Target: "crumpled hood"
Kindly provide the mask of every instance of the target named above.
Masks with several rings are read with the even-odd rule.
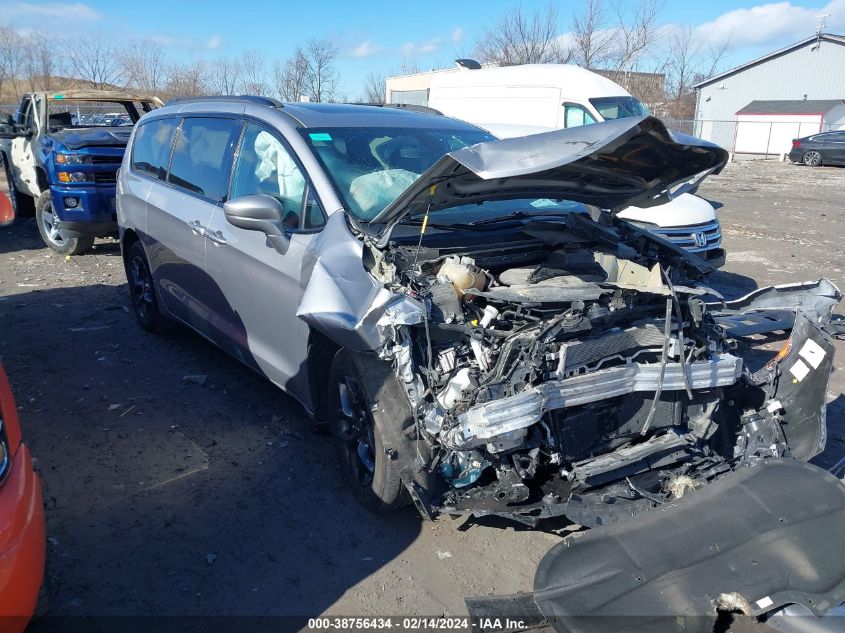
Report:
[[[409,214],[423,213],[430,204],[432,210],[492,200],[515,199],[535,197],[571,200],[613,210],[633,205],[647,207],[665,203],[672,198],[671,192],[679,194],[691,188],[682,185],[720,171],[728,159],[727,151],[712,143],[680,133],[670,133],[661,121],[653,117],[621,119],[523,137],[498,140],[477,144],[445,155],[372,220],[370,224],[389,225]]]
[[[96,127],[59,130],[48,134],[53,140],[62,144],[72,150],[95,146],[107,146],[126,147],[133,127],[127,126],[122,128]]]

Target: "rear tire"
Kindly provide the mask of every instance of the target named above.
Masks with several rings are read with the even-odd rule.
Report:
[[[820,152],[815,150],[812,150],[805,152],[802,158],[802,164],[809,166],[820,166],[822,163],[822,157]]]
[[[9,195],[15,214],[16,219],[24,217],[33,217],[35,210],[35,206],[34,199],[30,196],[17,190],[12,178],[11,167],[9,164],[9,158],[4,153],[3,160],[5,175],[8,185],[9,191]]]
[[[163,333],[171,329],[173,323],[163,315],[159,307],[153,279],[142,243],[138,240],[131,244],[124,257],[124,263],[133,311],[139,324],[143,329],[155,333]]]
[[[50,191],[48,190],[41,194],[36,204],[36,222],[42,238],[46,245],[57,253],[68,255],[78,255],[91,249],[94,243],[94,238],[89,236],[79,237],[67,237],[62,234],[60,229],[57,225],[57,219],[54,213]]]
[[[330,422],[342,476],[357,499],[367,508],[378,513],[386,513],[407,505],[410,500],[400,473],[400,460],[408,460],[411,443],[405,440],[404,430],[414,423],[411,412],[389,364],[387,368],[389,373],[380,378],[360,366],[350,352],[342,349],[335,357],[330,370],[328,404],[331,417]],[[372,393],[375,386],[379,395],[374,398]]]

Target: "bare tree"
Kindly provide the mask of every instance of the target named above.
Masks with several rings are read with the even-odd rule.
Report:
[[[384,104],[386,91],[385,82],[385,75],[380,72],[374,72],[368,74],[365,80],[363,95],[361,99],[364,103],[380,104]]]
[[[556,4],[550,3],[543,8],[539,8],[528,14],[519,6],[510,9],[492,28],[486,30],[475,45],[475,56],[479,61],[503,66],[534,63],[565,63],[572,57],[569,49],[564,47],[559,36],[558,21],[558,10]]]
[[[617,0],[615,7],[616,18],[615,35],[613,39],[612,65],[615,69],[624,72],[630,72],[636,70],[640,61],[650,52],[660,37],[662,32],[658,22],[660,12],[662,8],[662,0],[640,0],[630,13],[626,14],[621,0]]]
[[[162,90],[165,86],[167,70],[167,62],[162,48],[153,42],[143,41],[139,43],[131,44],[121,51],[119,57],[126,83],[150,94],[155,94]]]
[[[59,56],[53,47],[37,36],[31,35],[20,40],[22,68],[22,74],[26,77],[31,91],[42,89],[51,89],[51,79],[59,72],[58,65]]]
[[[411,74],[415,74],[421,72],[421,68],[417,59],[413,58],[404,58],[400,63],[398,74],[402,75]]]
[[[286,61],[275,61],[273,72],[273,83],[278,96],[284,101],[298,101],[306,94],[306,78],[308,71],[308,65],[304,53],[299,47],[293,56]]]
[[[164,89],[168,96],[175,98],[178,97],[190,97],[203,95],[209,92],[207,72],[202,62],[197,61],[192,63],[178,64],[170,67],[167,80]]]
[[[101,89],[112,87],[120,82],[122,75],[122,70],[115,47],[99,32],[88,34],[84,37],[64,42],[63,49],[67,56],[69,68],[77,77],[91,83],[94,88]]]
[[[263,54],[258,50],[251,50],[243,53],[239,61],[242,73],[240,90],[243,94],[256,95],[263,95],[267,93],[267,83],[265,69],[265,62]]]
[[[11,25],[6,25],[0,24],[0,97],[5,96],[3,90],[9,86],[19,75],[23,61],[21,46],[21,37]],[[14,97],[18,97],[15,93]]]
[[[307,65],[306,82],[307,94],[311,101],[318,102],[331,101],[335,98],[339,79],[335,64],[338,53],[337,47],[330,41],[326,39],[311,39],[306,44],[303,52]]]
[[[722,62],[729,46],[727,41],[717,45],[712,44],[705,46],[696,40],[691,27],[677,27],[669,36],[669,51],[666,66],[667,76],[667,98],[672,116],[694,116],[694,85],[716,73]]]
[[[227,57],[221,57],[211,62],[210,83],[209,87],[214,94],[227,95],[234,95],[242,84],[243,80],[243,69],[241,60]]]
[[[604,0],[584,0],[583,11],[573,16],[570,27],[573,43],[573,61],[586,68],[591,69],[603,67],[613,56],[615,44],[615,30],[611,27],[607,17]]]

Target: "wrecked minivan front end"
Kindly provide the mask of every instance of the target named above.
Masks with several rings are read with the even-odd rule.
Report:
[[[841,292],[828,280],[763,289],[732,302],[697,282],[711,268],[702,260],[596,209],[655,204],[725,164],[725,151],[693,138],[671,136],[657,119],[645,118],[526,138],[484,143],[445,156],[367,226],[336,214],[312,246],[298,315],[347,350],[388,363],[402,388],[412,423],[393,458],[400,461],[406,486],[423,514],[500,515],[533,525],[541,518],[563,515],[584,526],[597,526],[670,501],[754,460],[789,457],[808,460],[825,448],[825,392],[834,350],[825,329]],[[507,217],[447,223],[437,213],[493,201],[512,210]],[[563,200],[590,206],[564,212],[558,208]]]
[[[307,251],[298,316],[340,348],[355,376],[342,378],[337,408],[346,412],[358,388],[367,402],[357,419],[374,418],[373,426],[347,424],[337,427],[366,470],[378,459],[390,461],[390,476],[374,469],[370,482],[397,474],[421,514],[495,515],[533,526],[548,517],[562,516],[591,529],[584,538],[552,548],[538,567],[533,594],[467,600],[471,613],[481,615],[528,607],[559,631],[595,631],[608,624],[595,616],[623,617],[647,630],[664,615],[678,631],[686,625],[672,615],[715,615],[727,610],[765,618],[792,602],[819,616],[845,599],[845,568],[828,556],[845,508],[840,480],[806,462],[826,448],[826,389],[832,368],[833,336],[843,333],[841,322],[830,319],[842,293],[828,279],[759,289],[732,301],[701,282],[712,269],[705,261],[614,216],[614,209],[663,203],[721,169],[728,155],[722,149],[694,138],[670,134],[656,118],[640,118],[476,145],[446,155],[370,222],[335,213]],[[653,526],[664,526],[665,544]]]

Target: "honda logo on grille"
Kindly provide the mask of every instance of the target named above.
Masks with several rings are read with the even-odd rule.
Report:
[[[698,232],[690,234],[692,238],[696,247],[703,247],[707,245],[707,235],[703,232]]]

